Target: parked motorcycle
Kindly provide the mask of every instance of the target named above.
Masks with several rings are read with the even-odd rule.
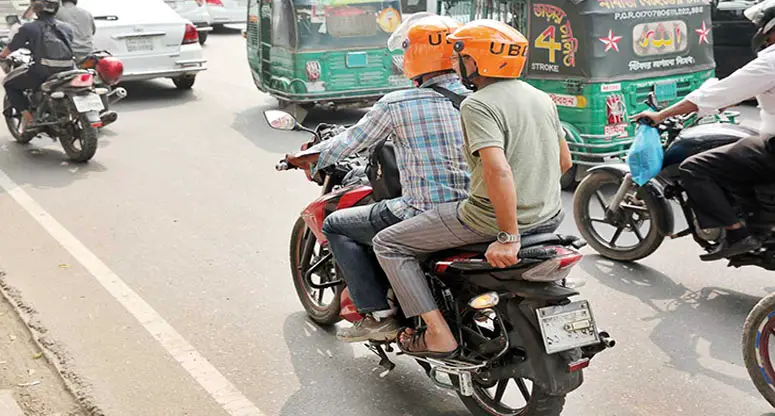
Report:
[[[725,229],[703,229],[698,225],[695,214],[680,180],[679,165],[689,157],[707,150],[733,143],[743,138],[757,134],[754,130],[736,124],[718,123],[698,125],[694,114],[666,119],[658,128],[662,134],[664,153],[663,168],[657,177],[640,187],[633,182],[627,164],[604,165],[590,169],[589,174],[580,184],[574,196],[574,215],[579,230],[590,246],[607,258],[623,261],[635,261],[649,256],[660,246],[665,237],[676,238],[691,235],[698,244],[707,251],[712,250],[725,236]],[[730,195],[750,230],[765,243],[761,249],[729,258],[729,266],[736,267],[752,265],[775,271],[775,184],[755,187],[755,195]],[[680,207],[688,225],[686,229],[674,233],[674,216],[670,201],[677,203]],[[652,92],[647,104],[655,110],[660,109]],[[687,120],[695,120],[692,125],[686,124]]]
[[[745,322],[742,342],[744,361],[750,377],[757,389],[770,404],[775,408],[775,368],[773,364],[772,349],[775,345],[775,292],[760,300],[749,314]]]
[[[38,91],[27,90],[25,94],[30,103],[34,118],[33,124],[22,132],[22,115],[10,105],[8,97],[4,99],[3,112],[8,129],[17,142],[26,144],[42,132],[54,139],[58,139],[69,159],[75,162],[85,162],[93,157],[97,149],[97,128],[101,127],[100,111],[104,109],[100,96],[94,90],[94,72],[87,70],[75,69],[55,74],[43,83]],[[28,51],[20,50],[9,55],[7,60],[3,62],[2,69],[7,73],[20,66],[29,64],[31,57]]]
[[[599,331],[587,300],[570,301],[579,292],[567,286],[565,278],[582,257],[577,250],[585,244],[576,237],[553,234],[542,234],[523,238],[519,265],[504,269],[493,269],[483,257],[488,244],[476,244],[434,254],[425,260],[423,267],[437,302],[463,350],[459,357],[447,360],[415,359],[437,386],[455,391],[469,410],[476,415],[508,415],[539,416],[560,415],[565,402],[565,396],[583,383],[582,370],[588,366],[593,356],[616,343],[607,333]],[[311,320],[321,325],[331,325],[342,319],[352,322],[362,319],[353,304],[322,232],[323,220],[335,210],[373,203],[374,199],[364,171],[367,159],[361,156],[353,156],[313,174],[307,171],[307,179],[322,186],[322,194],[302,212],[291,233],[290,255],[291,271],[297,293]],[[301,126],[290,114],[273,110],[265,113],[269,126],[281,130],[302,130],[313,134],[313,140],[302,147],[302,151],[335,135],[342,127],[329,124],[319,124],[314,130]],[[392,343],[371,342],[366,346],[380,358],[380,365],[389,372],[394,366],[387,354],[393,351]],[[423,324],[419,318],[401,318],[406,326],[417,329]],[[275,167],[279,170],[295,169],[284,159]],[[513,394],[506,394],[509,388],[515,389]]]

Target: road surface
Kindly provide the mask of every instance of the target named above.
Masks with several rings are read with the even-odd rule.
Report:
[[[399,358],[397,370],[380,379],[376,358],[361,345],[346,345],[306,320],[289,278],[288,243],[290,230],[300,210],[320,191],[298,172],[275,172],[272,168],[285,152],[296,151],[306,135],[271,131],[261,115],[277,103],[253,88],[239,32],[213,34],[205,47],[210,69],[200,76],[192,92],[177,92],[167,80],[127,85],[130,97],[117,108],[121,119],[105,132],[95,159],[85,166],[69,165],[58,145],[39,138],[27,147],[14,144],[7,132],[0,133],[0,211],[4,219],[0,240],[0,264],[7,274],[5,282],[16,290],[67,376],[86,402],[108,415],[167,415],[212,416],[229,415],[448,416],[468,414],[453,394],[433,387],[411,360]],[[696,244],[687,239],[666,242],[656,254],[634,265],[624,265],[598,258],[591,250],[572,276],[586,282],[581,294],[591,301],[600,325],[619,341],[617,347],[598,356],[585,374],[586,383],[569,397],[564,414],[584,416],[687,415],[762,415],[771,410],[749,381],[741,358],[740,337],[745,316],[759,298],[775,289],[771,273],[757,269],[731,270],[718,263],[700,263]],[[353,121],[363,112],[347,111],[334,114],[314,110],[307,121]],[[571,214],[561,231],[575,232]],[[745,109],[749,121],[755,123],[755,110]],[[565,194],[566,206],[570,212],[570,194]]]

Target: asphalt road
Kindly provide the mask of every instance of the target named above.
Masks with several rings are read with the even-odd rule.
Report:
[[[85,399],[109,415],[179,415],[200,416],[237,415],[467,415],[454,394],[435,388],[412,361],[401,358],[395,371],[382,379],[375,370],[378,360],[362,346],[338,343],[332,334],[307,322],[289,277],[288,236],[299,211],[320,191],[298,172],[274,172],[273,167],[285,152],[297,150],[305,134],[270,131],[261,114],[277,104],[254,88],[248,71],[243,40],[237,32],[212,35],[205,47],[210,69],[199,77],[193,92],[177,92],[168,80],[127,85],[130,97],[117,108],[121,119],[106,131],[95,159],[85,166],[68,165],[59,145],[39,138],[27,147],[14,144],[7,132],[0,132],[0,169],[18,188],[0,176],[6,190],[0,194],[0,264],[7,273],[6,282],[19,291],[21,301],[34,311],[34,322]],[[591,301],[600,325],[619,341],[617,347],[598,356],[585,374],[585,385],[569,396],[564,415],[588,416],[673,415],[762,415],[771,410],[749,381],[742,360],[740,339],[744,318],[758,299],[775,288],[770,274],[756,269],[734,270],[698,261],[699,250],[691,240],[667,241],[655,255],[634,265],[624,265],[598,258],[591,250],[572,276],[586,282],[581,295]],[[353,121],[363,112],[349,111],[332,114],[315,110],[307,121]],[[561,231],[575,232],[571,214]],[[565,195],[569,213],[571,194]]]

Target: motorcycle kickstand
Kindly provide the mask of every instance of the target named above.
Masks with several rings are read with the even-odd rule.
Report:
[[[380,357],[379,365],[386,370],[380,373],[380,377],[385,377],[395,368],[395,364],[389,359],[385,351],[386,348],[391,353],[393,349],[388,344],[384,350],[382,345],[373,341],[366,345],[368,349]]]

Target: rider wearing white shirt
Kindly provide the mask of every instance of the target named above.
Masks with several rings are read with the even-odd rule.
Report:
[[[766,0],[744,11],[746,17],[756,25],[757,31],[752,40],[752,47],[758,53],[758,57],[723,80],[705,84],[678,103],[660,112],[649,111],[636,115],[633,119],[649,118],[658,123],[669,117],[697,111],[701,115],[712,114],[753,97],[758,100],[761,115],[760,134],[737,142],[700,153],[689,158],[681,164],[680,169],[682,183],[688,194],[701,229],[726,228],[726,239],[700,258],[708,262],[741,254],[760,248],[763,243],[750,233],[745,224],[740,220],[727,195],[728,191],[740,195],[753,194],[754,186],[775,182],[775,29],[775,0]]]

